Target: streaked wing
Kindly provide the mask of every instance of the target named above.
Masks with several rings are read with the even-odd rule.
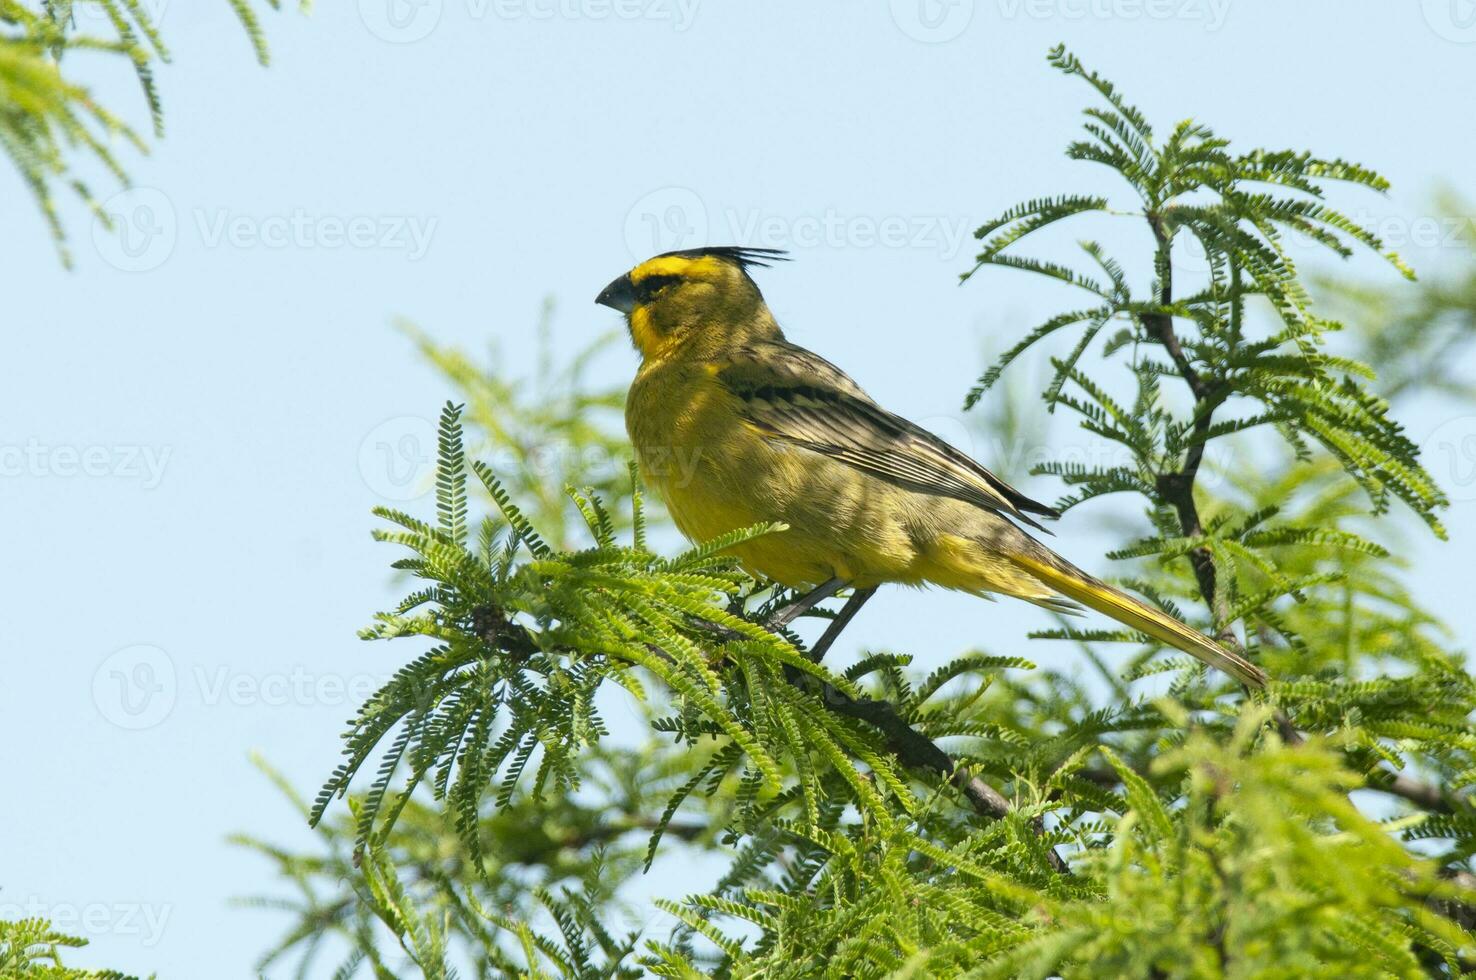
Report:
[[[1030,499],[940,438],[877,405],[845,374],[819,356],[789,344],[773,343],[737,352],[734,361],[717,372],[718,381],[743,401],[744,418],[768,437],[824,454],[912,491],[955,498],[991,510],[1002,512],[1040,529],[1024,512],[1056,517],[1055,509]]]

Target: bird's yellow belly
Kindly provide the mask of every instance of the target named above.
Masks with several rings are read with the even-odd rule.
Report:
[[[630,426],[645,477],[664,500],[678,528],[694,542],[705,542],[738,529],[766,523],[785,523],[786,531],[770,533],[731,549],[751,573],[796,588],[811,587],[836,577],[862,586],[887,581],[918,582],[924,577],[913,538],[900,521],[896,500],[882,499],[888,488],[820,454],[773,444],[740,420],[728,422],[691,412],[659,437],[634,420]]]
[[[673,484],[661,490],[676,523],[685,535],[696,542],[711,540],[734,530],[766,523],[786,524],[785,530],[767,534],[734,547],[732,551],[751,573],[797,588],[813,587],[834,577],[853,582],[862,578],[897,579],[905,577],[908,558],[905,550],[898,554],[884,554],[864,540],[851,537],[845,522],[838,523],[821,513],[822,508],[803,504],[791,496],[768,497],[762,492],[739,499],[720,482],[697,479],[683,486]],[[766,489],[776,489],[772,477],[762,482]]]
[[[744,420],[727,394],[709,383],[703,369],[671,366],[663,376],[639,376],[627,404],[627,424],[646,481],[659,493],[682,533],[698,544],[759,523],[782,523],[788,528],[733,547],[731,551],[752,574],[795,588],[808,588],[835,578],[860,588],[890,582],[911,585],[930,583],[980,594],[996,591],[1029,597],[1047,593],[989,543],[996,535],[1020,535],[1009,522],[960,501],[910,492],[824,455],[771,440]]]

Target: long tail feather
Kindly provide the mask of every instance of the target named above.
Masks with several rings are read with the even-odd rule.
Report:
[[[1049,559],[1018,555],[1012,559],[1033,576],[1062,595],[1193,656],[1207,664],[1229,674],[1250,687],[1264,688],[1267,677],[1260,668],[1168,614],[1088,574],[1055,555]]]

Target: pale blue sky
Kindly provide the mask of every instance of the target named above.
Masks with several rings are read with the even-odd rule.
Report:
[[[793,247],[795,261],[759,278],[791,338],[829,354],[890,407],[963,439],[958,409],[992,333],[1011,337],[1071,299],[1049,286],[995,272],[958,289],[973,226],[1022,198],[1101,184],[1102,174],[1061,159],[1088,91],[1045,66],[1045,50],[1062,39],[1165,126],[1191,113],[1244,145],[1305,147],[1374,164],[1395,182],[1391,196],[1351,195],[1342,203],[1387,231],[1420,270],[1436,270],[1457,254],[1429,224],[1428,193],[1443,179],[1476,200],[1471,112],[1476,36],[1470,0],[1396,4],[1334,0],[894,0],[875,4],[622,0],[365,0],[265,18],[275,65],[256,69],[223,0],[148,0],[177,58],[159,74],[170,134],[153,155],[130,165],[140,190],[110,203],[126,234],[99,233],[76,207],[66,207],[77,268],[63,271],[18,180],[1,170],[7,311],[0,427],[5,668],[0,723],[12,792],[0,813],[0,910],[49,913],[95,942],[78,960],[171,977],[240,978],[283,923],[270,915],[227,909],[226,898],[268,886],[262,862],[222,842],[235,829],[299,843],[307,836],[246,760],[254,747],[311,791],[336,762],[338,733],[363,687],[406,655],[393,644],[362,645],[353,632],[392,596],[385,548],[369,541],[370,507],[402,494],[379,450],[421,433],[449,391],[388,325],[397,314],[472,350],[497,337],[513,371],[532,363],[526,340],[544,296],[557,299],[556,329],[571,345],[615,325],[591,300],[600,287],[649,251],[702,241]],[[1036,611],[941,594],[886,592],[852,626],[842,655],[864,644],[915,650],[925,664],[974,644],[1065,664],[1069,650],[1023,641]],[[1445,465],[1460,500],[1447,515],[1453,541],[1418,548],[1415,578],[1466,646],[1476,635],[1467,561],[1476,538],[1473,474]],[[1406,413],[1417,439],[1476,438],[1476,419],[1427,399]],[[1104,568],[1090,507],[1059,526],[1061,548],[1087,568]],[[113,104],[138,109],[132,80],[111,71],[99,76]],[[622,348],[600,364],[607,379],[629,375],[634,357]],[[1051,447],[1089,453],[1090,442],[1057,425]],[[1023,488],[1048,500],[1059,488],[1034,477]],[[651,881],[653,890],[683,893],[691,881]],[[1353,267],[1393,282],[1374,262]],[[986,463],[1004,450],[975,444]]]

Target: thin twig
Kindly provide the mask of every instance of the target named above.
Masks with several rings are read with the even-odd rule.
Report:
[[[982,779],[969,773],[950,755],[929,738],[912,727],[889,700],[855,699],[827,684],[822,702],[830,710],[842,715],[865,721],[879,731],[888,750],[906,767],[933,773],[944,778],[958,788],[975,812],[991,820],[1005,819],[1014,808],[1010,801]],[[1052,848],[1048,853],[1052,868],[1060,874],[1069,874],[1068,863]],[[1038,835],[1044,828],[1037,823],[1035,829]]]
[[[1172,316],[1167,313],[1144,313],[1139,318],[1162,345],[1194,398],[1193,436],[1180,469],[1158,474],[1155,483],[1162,498],[1174,508],[1184,537],[1201,537],[1204,533],[1204,526],[1193,495],[1214,413],[1226,396],[1226,388],[1213,384],[1198,372],[1186,355],[1174,329]],[[1219,586],[1214,558],[1208,547],[1201,546],[1189,551],[1190,560],[1201,594],[1214,619],[1217,641],[1238,653],[1245,653],[1229,622],[1227,597]],[[1369,787],[1400,797],[1428,811],[1452,812],[1452,798],[1438,786],[1413,779],[1382,766],[1369,775]],[[1273,718],[1285,743],[1299,745],[1306,739],[1284,712],[1277,708]],[[1161,214],[1150,212],[1147,216],[1161,254],[1167,255],[1171,243]],[[1160,273],[1159,304],[1167,308],[1173,302],[1172,267],[1166,262]]]
[[[826,683],[820,700],[829,711],[866,722],[879,731],[886,749],[907,768],[929,772],[945,779],[959,790],[975,812],[990,820],[1005,819],[1014,808],[1010,801],[984,780],[969,773],[948,753],[933,741],[912,727],[892,702],[868,698],[856,699]],[[822,638],[823,647],[817,644],[818,655],[822,655],[875,590],[857,591],[840,612]],[[1052,847],[1048,852],[1048,859],[1053,869],[1060,874],[1070,874],[1069,865]],[[814,679],[787,668],[786,675],[794,685],[812,684]],[[1038,835],[1044,833],[1044,826],[1037,820],[1033,826]],[[811,651],[811,659],[818,659],[816,651]]]
[[[1191,392],[1195,403],[1193,433],[1182,465],[1177,470],[1158,473],[1155,483],[1158,493],[1174,508],[1184,537],[1202,537],[1204,526],[1194,498],[1195,483],[1202,463],[1214,412],[1226,395],[1197,371],[1185,353],[1174,329],[1172,315],[1162,312],[1141,314],[1141,320],[1164,348]],[[1238,646],[1229,622],[1229,603],[1218,586],[1216,564],[1208,547],[1200,546],[1190,550],[1189,557],[1201,594],[1209,607],[1215,623],[1218,642]],[[1166,257],[1172,244],[1161,215],[1150,211],[1148,217],[1160,254]],[[1165,257],[1160,272],[1159,305],[1169,307],[1173,301],[1172,267]]]
[[[819,663],[836,640],[863,606],[877,591],[876,587],[857,589],[837,613],[822,635],[809,650],[810,659]]]

